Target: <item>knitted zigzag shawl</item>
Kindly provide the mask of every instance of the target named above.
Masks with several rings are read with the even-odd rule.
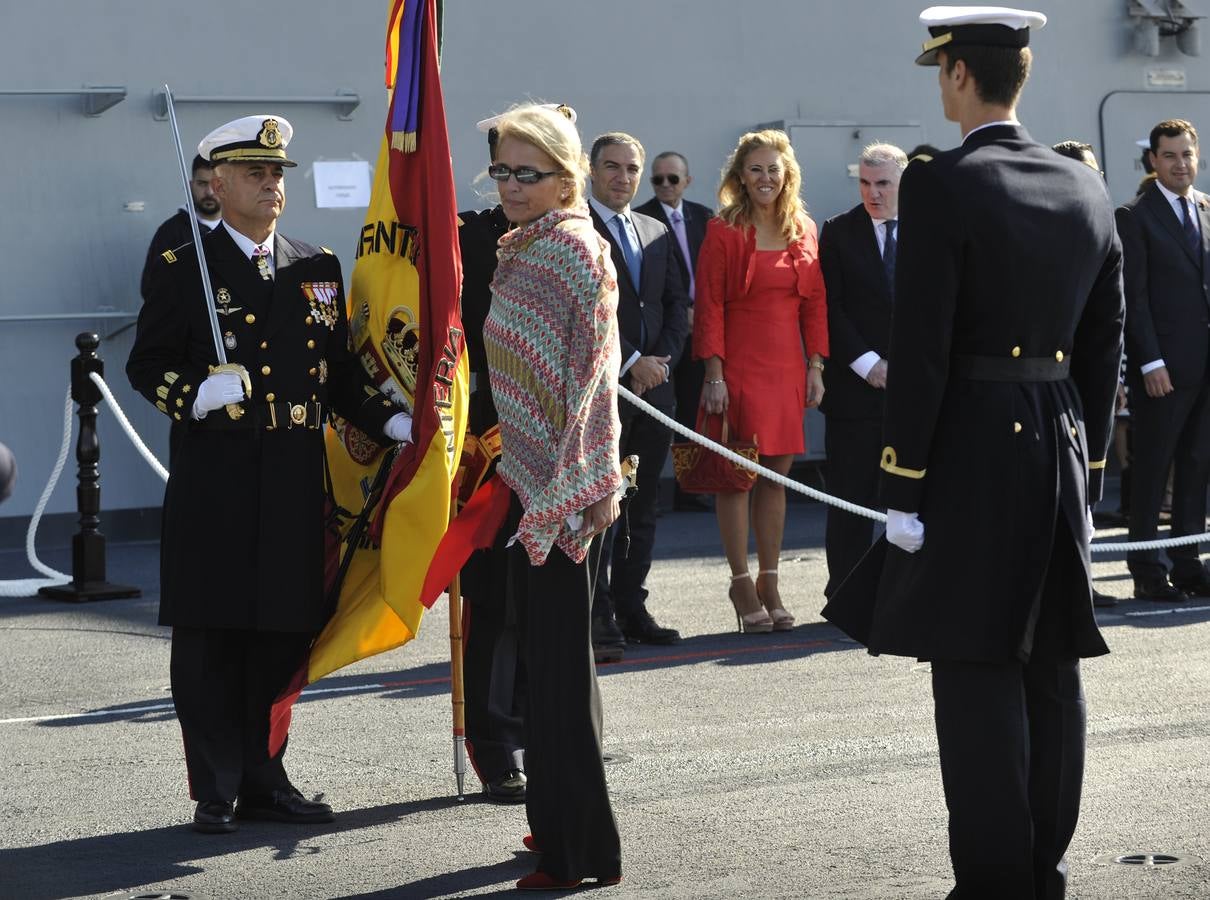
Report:
[[[619,458],[620,424],[617,409],[616,385],[620,362],[616,315],[618,297],[615,273],[606,242],[595,231],[585,206],[551,211],[531,223],[507,233],[500,239],[490,312],[483,329],[493,399],[499,415],[503,451],[496,471],[518,496],[524,509],[517,534],[534,566],[544,563],[553,543],[577,564],[585,558],[590,541],[569,528],[565,520],[617,489],[620,483]]]

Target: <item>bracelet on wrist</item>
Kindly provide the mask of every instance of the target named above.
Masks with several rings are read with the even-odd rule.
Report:
[[[818,369],[822,373],[825,368],[825,363],[821,360],[812,360],[808,363],[810,368]]]
[[[710,385],[724,384],[726,380],[722,379],[709,379],[705,381],[705,384]]]

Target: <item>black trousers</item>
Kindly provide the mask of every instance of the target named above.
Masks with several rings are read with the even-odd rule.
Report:
[[[1132,447],[1129,541],[1154,541],[1170,466],[1173,470],[1172,536],[1199,534],[1205,530],[1207,482],[1210,477],[1210,384],[1197,387],[1178,388],[1163,398],[1150,398],[1140,386],[1131,391]],[[1175,579],[1196,577],[1201,567],[1199,548],[1197,544],[1168,549]],[[1165,571],[1158,550],[1128,551],[1128,567],[1135,577],[1159,576]]]
[[[1074,650],[1073,603],[1060,586],[1078,576],[1078,558],[1055,555],[1042,594],[1028,659],[999,663],[933,660],[932,669],[935,715],[944,792],[949,813],[949,846],[956,883],[950,900],[1058,900],[1064,896],[1068,869],[1064,857],[1078,820],[1084,768],[1086,712],[1077,656]]]
[[[692,358],[692,335],[686,337],[682,354],[672,374],[676,407],[675,420],[690,429],[695,429],[704,379],[704,362]],[[680,493],[679,485],[676,489],[678,497]]]
[[[626,514],[629,530],[629,542],[620,521],[605,534],[596,583],[597,597],[595,615],[604,615],[605,604],[610,603],[618,616],[624,617],[644,610],[648,593],[644,583],[652,564],[658,514],[659,480],[671,446],[671,430],[622,400],[620,450],[622,458],[637,453],[639,462],[636,490],[627,502]]]
[[[526,743],[527,785],[526,810],[531,832],[542,852],[538,869],[558,880],[613,877],[621,875],[620,840],[609,799],[602,754],[602,713],[590,637],[590,609],[593,581],[589,561],[576,564],[555,546],[542,566],[533,566],[519,541],[508,549],[508,583],[516,601],[529,687],[529,711]],[[500,540],[514,535],[522,510],[515,495]]]
[[[515,605],[508,602],[507,577],[509,555],[502,544],[498,547],[476,552],[463,570],[462,582],[465,598],[463,629],[466,734],[468,751],[475,770],[484,784],[500,779],[513,769],[524,770],[525,725],[527,700],[526,668],[522,657]]]
[[[872,509],[879,505],[878,490],[879,486],[882,421],[871,419],[841,419],[829,417],[826,424],[825,437],[828,490],[835,496]],[[857,564],[873,542],[877,525],[873,520],[828,506],[825,545],[829,576],[824,592],[826,598],[830,596]]]
[[[286,743],[273,758],[268,755],[269,715],[273,702],[303,662],[314,635],[307,633],[260,632],[175,626],[172,633],[170,671],[172,694],[182,731],[191,798],[200,801],[233,801],[238,797],[257,797],[290,786],[283,765]]]

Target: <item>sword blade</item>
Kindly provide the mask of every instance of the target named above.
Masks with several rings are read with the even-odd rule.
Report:
[[[190,187],[191,174],[182,147],[171,88],[165,83],[164,88],[167,109],[177,155],[190,225],[198,259],[204,296],[218,365],[227,365],[227,358],[215,307],[215,303],[199,227],[195,216],[193,196]]]

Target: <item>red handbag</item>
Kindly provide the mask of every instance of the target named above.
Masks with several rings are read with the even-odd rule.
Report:
[[[749,491],[756,480],[756,473],[695,442],[678,442],[671,445],[675,476],[681,490],[687,493],[729,493]],[[755,463],[760,458],[755,434],[751,442],[730,441],[728,420],[724,414],[708,414],[700,410],[695,431],[709,437],[733,452]],[[710,419],[721,419],[721,435],[715,439],[710,433]]]

